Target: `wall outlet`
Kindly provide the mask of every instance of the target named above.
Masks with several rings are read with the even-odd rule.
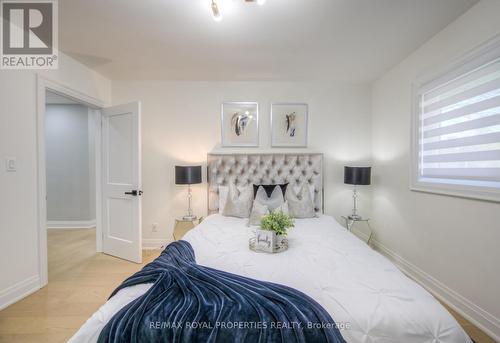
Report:
[[[153,223],[152,226],[152,232],[157,232],[158,230],[158,225],[159,227],[158,223]]]
[[[17,170],[17,161],[15,157],[6,157],[5,160],[5,170],[8,172],[16,172]]]

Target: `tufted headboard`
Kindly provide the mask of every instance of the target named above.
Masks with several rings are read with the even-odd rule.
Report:
[[[323,155],[318,153],[300,153],[294,154],[290,153],[262,154],[248,153],[250,154],[208,154],[207,168],[208,190],[208,214],[218,213],[219,207],[219,196],[218,198],[219,185],[235,184],[238,186],[242,185],[261,184],[272,184],[289,183],[289,186],[294,187],[300,185],[304,182],[314,185],[314,201],[316,211],[323,212]]]

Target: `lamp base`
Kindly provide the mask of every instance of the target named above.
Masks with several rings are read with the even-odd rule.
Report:
[[[193,221],[197,219],[197,216],[193,215],[186,215],[182,217],[183,220],[188,221]]]
[[[349,215],[348,218],[349,220],[358,221],[356,220],[361,220],[362,218],[362,217],[356,214],[352,214],[354,215]]]

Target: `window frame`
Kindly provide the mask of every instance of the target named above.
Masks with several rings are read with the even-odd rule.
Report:
[[[477,47],[467,54],[441,67],[436,71],[427,74],[416,79],[411,86],[411,107],[410,142],[410,191],[421,192],[488,201],[500,202],[500,188],[462,184],[456,184],[440,182],[432,182],[424,181],[420,179],[420,114],[420,100],[422,95],[429,90],[442,84],[448,80],[452,80],[462,75],[471,70],[471,65],[475,64],[484,65],[488,59],[492,58],[487,56],[493,53],[500,48],[500,34]]]

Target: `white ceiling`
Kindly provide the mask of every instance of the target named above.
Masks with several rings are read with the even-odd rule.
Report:
[[[210,0],[60,0],[59,5],[60,26],[59,30],[61,50],[112,79],[219,80],[339,80],[353,82],[368,82],[377,78],[470,8],[478,0],[270,0],[263,6],[238,0],[220,0],[224,19],[220,22],[213,21],[210,11]]]

